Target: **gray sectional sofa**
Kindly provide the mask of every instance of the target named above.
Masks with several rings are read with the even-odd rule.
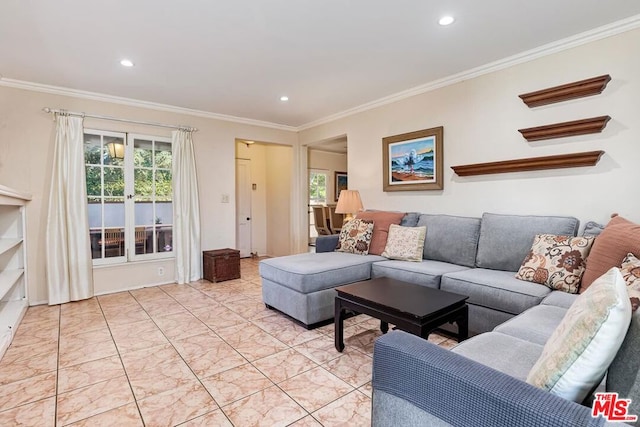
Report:
[[[469,330],[476,335],[448,351],[425,340],[401,331],[392,331],[376,340],[373,361],[373,379],[372,426],[398,426],[581,426],[617,425],[592,416],[588,401],[582,406],[525,383],[525,379],[539,357],[545,344],[577,296],[549,289],[545,286],[516,279],[515,274],[529,250],[536,234],[577,235],[579,226],[577,218],[557,216],[521,216],[486,213],[480,218],[411,213],[404,216],[402,226],[427,225],[422,262],[396,261],[373,255],[364,256],[333,252],[338,236],[318,238],[316,252],[266,260],[260,263],[264,302],[307,325],[330,320],[333,316],[334,287],[374,277],[386,276],[469,296]],[[640,344],[640,309],[633,316],[626,338],[609,369],[599,391],[615,391],[625,398],[632,398],[628,413],[640,415],[640,358],[637,354]],[[601,229],[588,223],[582,235],[597,234]]]
[[[372,425],[376,427],[415,426],[436,427],[459,426],[533,426],[548,427],[618,425],[622,423],[605,423],[602,418],[593,419],[589,401],[581,405],[554,395],[525,383],[527,375],[539,357],[546,342],[562,319],[566,311],[577,296],[555,293],[546,297],[540,305],[531,308],[497,327],[492,331],[475,336],[448,351],[419,338],[400,331],[394,331],[379,338],[375,343],[373,362],[373,381]],[[640,356],[640,309],[633,316],[625,339],[607,373],[606,382],[601,384],[598,391],[618,392],[621,398],[630,398],[629,414],[640,415]]]
[[[309,327],[331,320],[334,314],[335,287],[375,277],[386,276],[425,286],[442,289],[469,296],[469,330],[473,333],[486,332],[533,306],[539,305],[546,296],[559,292],[542,285],[515,279],[515,273],[530,249],[535,235],[540,233],[574,235],[578,232],[579,222],[576,218],[561,216],[527,216],[486,213],[480,218],[411,213],[404,216],[401,226],[427,226],[422,262],[397,261],[374,255],[361,256],[333,251],[336,246],[338,235],[317,238],[316,253],[308,253],[262,260],[259,268],[262,279],[263,300],[266,305],[281,311]]]

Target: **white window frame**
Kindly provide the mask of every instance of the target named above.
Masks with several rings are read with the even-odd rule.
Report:
[[[153,260],[160,259],[175,258],[175,254],[173,250],[169,252],[157,252],[157,248],[154,247],[154,252],[146,254],[136,254],[135,247],[135,205],[134,182],[134,139],[148,140],[172,144],[171,138],[154,136],[141,134],[128,133],[125,151],[125,192],[127,196],[125,196],[125,222],[127,225],[125,229],[126,237],[125,239],[129,261]],[[157,243],[157,235],[152,241],[155,246]],[[156,217],[155,204],[154,199],[154,218]],[[173,217],[171,223],[173,232]],[[173,202],[173,190],[172,192],[172,204]]]
[[[94,266],[121,264],[139,261],[161,260],[171,258],[175,258],[175,253],[173,250],[169,252],[156,252],[145,254],[136,254],[135,239],[135,206],[134,183],[134,139],[139,139],[155,141],[172,144],[171,138],[144,134],[138,134],[123,132],[117,132],[94,129],[84,129],[82,133],[105,137],[113,137],[122,138],[125,144],[124,173],[125,188],[124,195],[124,206],[125,214],[124,235],[125,239],[124,256],[95,258],[91,260]],[[105,230],[104,223],[104,199],[102,199],[101,210],[101,230]],[[156,244],[157,238],[151,240]],[[172,217],[172,230],[174,225]],[[104,187],[104,181],[100,184]],[[154,208],[154,219],[155,217],[155,206]],[[100,175],[104,178],[104,173]]]

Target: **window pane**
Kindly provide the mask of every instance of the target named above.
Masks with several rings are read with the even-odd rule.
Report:
[[[114,228],[121,227],[123,228],[125,224],[125,213],[124,198],[105,198],[104,209],[104,226]]]
[[[101,166],[86,166],[86,191],[88,196],[102,196],[101,189]]]
[[[123,166],[124,162],[124,149],[125,151],[124,139],[119,137],[110,137],[104,136],[104,164],[108,165],[119,166]]]
[[[172,201],[172,180],[171,171],[163,170],[157,170],[156,173],[156,201]]]
[[[170,225],[167,226],[164,225],[160,226],[156,226],[157,246],[157,252],[170,252],[173,250],[172,239],[172,226]]]
[[[119,257],[124,255],[124,228],[105,228],[103,236],[101,242],[104,247],[105,254],[105,258],[115,257]]]
[[[151,200],[143,201],[137,199],[134,207],[135,213],[135,226],[152,226],[155,221],[153,209],[153,204]]]
[[[172,224],[173,220],[173,216],[172,203],[170,202],[160,202],[156,204],[156,224]]]
[[[124,169],[115,167],[104,167],[104,196],[124,196]]]
[[[155,167],[158,168],[171,169],[172,165],[172,158],[171,143],[159,142],[155,141]]]
[[[92,259],[102,258],[102,248],[100,242],[102,238],[102,199],[98,197],[88,197],[88,212],[89,228]]]
[[[85,164],[92,164],[101,165],[101,139],[100,135],[84,134],[84,144]]]
[[[152,195],[153,197],[153,175],[152,170],[144,169],[135,169],[134,174],[134,192],[137,198],[140,197],[147,197],[149,201]]]
[[[143,226],[136,226],[134,231],[135,243],[135,252],[137,255],[149,253],[153,253],[152,232],[152,228],[148,228]]]
[[[152,156],[152,149],[153,145],[151,141],[136,139],[134,141],[134,167],[153,167]]]

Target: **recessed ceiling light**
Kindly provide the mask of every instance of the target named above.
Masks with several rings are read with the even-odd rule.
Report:
[[[289,97],[287,96],[281,96],[280,99],[281,101],[285,102],[289,100]]]
[[[455,20],[452,16],[443,16],[438,22],[440,25],[445,26],[452,24]]]
[[[127,59],[122,59],[120,62],[121,65],[127,67],[133,67],[134,65],[134,64],[131,60]]]

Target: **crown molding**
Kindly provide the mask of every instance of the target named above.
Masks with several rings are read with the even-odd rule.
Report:
[[[145,108],[154,110],[187,115],[236,123],[263,127],[294,132],[298,130],[296,127],[269,122],[221,114],[146,101],[74,89],[18,80],[5,78],[0,75],[0,86],[8,87],[65,96],[124,105],[134,107]]]
[[[358,106],[299,126],[296,130],[301,131],[379,107],[396,102],[441,88],[530,61],[559,52],[635,29],[640,28],[640,14],[563,39],[496,61],[449,76],[385,97]]]
[[[559,52],[635,29],[640,28],[640,14],[526,51],[509,57],[474,68],[369,102],[353,108],[298,126],[292,126],[192,109],[116,96],[6,78],[0,75],[0,86],[15,88],[72,97],[112,103],[155,110],[263,127],[280,130],[298,132],[360,113],[464,81]]]

